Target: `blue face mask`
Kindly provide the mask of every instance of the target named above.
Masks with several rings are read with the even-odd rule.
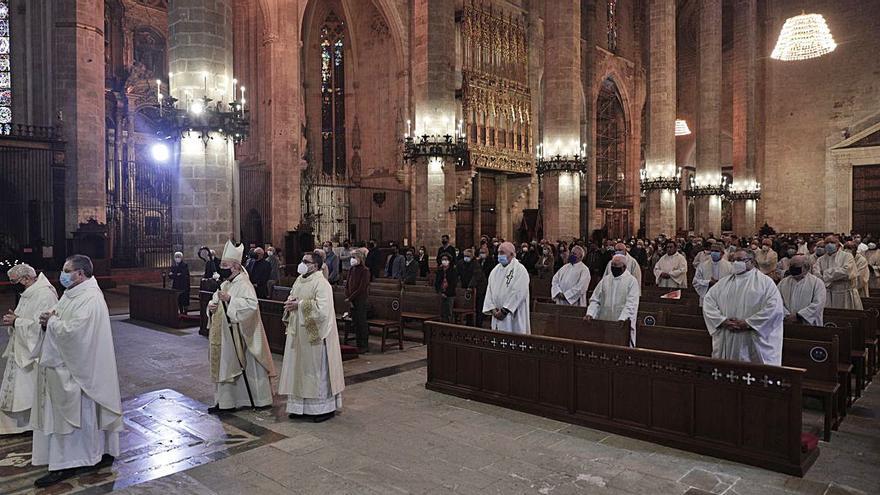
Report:
[[[715,262],[721,261],[720,260],[723,255],[719,252],[714,252],[714,251],[710,253],[711,259]]]
[[[73,284],[73,274],[68,272],[61,272],[60,275],[59,280],[62,286],[66,288],[70,288]]]
[[[576,264],[578,260],[577,256],[575,255],[570,255],[568,259],[569,263],[574,264]]]
[[[469,263],[471,261],[471,257],[467,256],[466,256],[464,257],[463,258],[464,262]]]
[[[837,250],[837,245],[835,244],[829,244],[825,245],[825,253],[828,254],[834,254]]]
[[[619,255],[624,256],[626,255],[626,251],[615,251],[615,255]]]
[[[507,266],[509,262],[508,257],[505,255],[499,254],[497,258],[499,263],[503,266]]]

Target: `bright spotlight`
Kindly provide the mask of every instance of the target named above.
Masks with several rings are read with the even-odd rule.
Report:
[[[151,154],[154,161],[161,163],[167,162],[170,158],[170,150],[166,142],[156,142],[151,147]]]
[[[202,101],[201,100],[197,100],[192,103],[192,104],[190,108],[191,113],[195,115],[201,115],[204,110],[204,105]]]

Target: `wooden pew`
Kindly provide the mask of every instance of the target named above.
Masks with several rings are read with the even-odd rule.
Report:
[[[129,286],[129,314],[131,319],[144,321],[172,328],[178,328],[193,326],[193,322],[185,318],[181,318],[178,309],[178,298],[181,292],[174,289],[143,285],[133,284]]]
[[[867,366],[867,353],[865,343],[866,339],[865,334],[865,328],[867,324],[867,315],[863,312],[859,312],[852,310],[844,310],[827,308],[823,314],[825,327],[850,327],[852,330],[852,348],[851,353],[853,368],[853,374],[855,378],[855,386],[853,390],[855,398],[860,398],[866,382]]]
[[[538,313],[546,313],[563,315],[575,317],[581,317],[585,316],[587,308],[586,307],[558,305],[554,303],[546,303],[537,301],[533,303],[531,314]]]
[[[371,328],[378,328],[380,333],[381,341],[380,352],[384,353],[386,346],[386,341],[396,333],[399,350],[403,350],[403,327],[401,323],[401,297],[377,296],[371,294],[368,299],[369,305],[367,325]]]
[[[629,321],[604,321],[598,320],[586,321],[580,316],[549,315],[538,313],[538,319],[531,318],[531,334],[575,340],[584,340],[622,346],[628,346],[630,337],[630,326]]]
[[[476,296],[475,289],[461,288],[456,288],[456,294],[454,302],[453,311],[454,323],[472,326],[475,326],[475,319],[476,311],[481,311],[483,308],[476,308]]]
[[[818,448],[808,449],[802,429],[801,392],[804,370],[719,360],[704,357],[535,335],[519,335],[429,321],[426,325],[428,345],[428,389],[658,443],[677,448],[745,463],[802,477],[818,456]]]
[[[832,336],[831,341],[818,341],[784,338],[782,362],[783,366],[806,369],[803,391],[804,395],[818,398],[823,403],[824,419],[824,441],[830,441],[832,428],[837,421],[840,386],[838,379],[838,370],[836,358],[839,344],[836,336]],[[639,348],[644,348],[697,355],[710,357],[712,353],[712,340],[708,333],[691,328],[656,326],[638,326],[637,331],[637,343]],[[822,359],[815,359],[814,354],[819,355]]]
[[[440,295],[434,292],[430,293],[408,290],[412,286],[405,286],[401,300],[401,307],[399,315],[401,328],[406,329],[411,328],[407,325],[415,322],[419,324],[419,329],[424,330],[424,326],[427,321],[436,320],[440,320]]]

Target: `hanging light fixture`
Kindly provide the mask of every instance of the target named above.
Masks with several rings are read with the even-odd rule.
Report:
[[[803,13],[787,19],[782,28],[776,45],[770,58],[785,61],[804,60],[819,57],[833,51],[837,46],[833,39],[824,17],[819,14],[807,14]]]
[[[675,124],[675,136],[682,136],[692,134],[685,120],[683,119],[676,119]]]

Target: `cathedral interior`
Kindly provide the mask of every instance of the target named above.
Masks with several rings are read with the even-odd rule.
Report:
[[[400,334],[400,348],[374,355],[345,362],[347,411],[327,429],[288,423],[282,409],[243,412],[219,421],[200,412],[212,398],[203,336],[206,300],[185,326],[139,326],[128,303],[136,284],[163,285],[176,251],[200,274],[207,254],[231,240],[249,249],[273,246],[288,263],[285,275],[294,276],[300,256],[329,241],[336,247],[374,241],[381,250],[425,246],[432,257],[446,234],[459,249],[498,239],[521,243],[585,239],[593,241],[753,235],[763,228],[784,235],[841,233],[880,234],[880,0],[0,0],[0,301],[13,303],[5,271],[19,261],[55,274],[73,253],[90,255],[110,309],[126,412],[125,462],[49,493],[307,493],[673,493],[690,494],[878,493],[880,395],[869,387],[809,473],[749,465],[634,438],[425,390],[432,371],[428,346]],[[22,456],[31,440],[0,437],[0,493],[29,493],[36,473]],[[817,24],[817,32],[798,31],[788,23],[802,16]],[[876,339],[862,366],[878,366]],[[782,392],[761,403],[770,410]],[[751,442],[746,424],[738,442]],[[811,45],[792,47],[811,34]],[[168,447],[182,441],[188,451]]]

